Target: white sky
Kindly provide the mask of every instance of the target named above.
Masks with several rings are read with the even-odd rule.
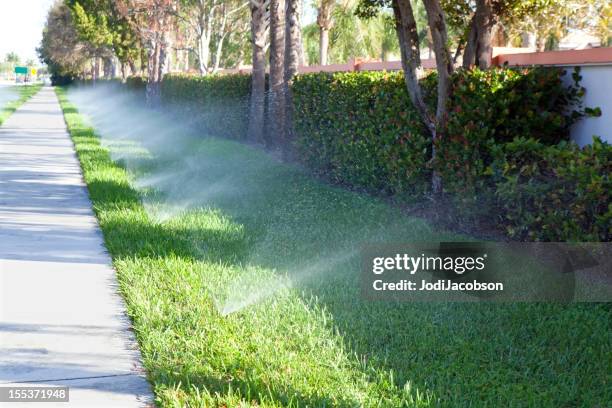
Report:
[[[47,13],[54,0],[0,0],[0,59],[4,59],[5,55],[9,52],[16,52],[24,62],[28,59],[33,59],[38,63],[37,55],[35,50],[39,45],[43,28]],[[311,1],[306,1],[304,15],[303,24],[307,24],[313,22],[316,18],[316,14],[311,5]]]
[[[4,59],[6,54],[13,51],[20,55],[22,60],[33,59],[38,63],[38,59],[36,53],[35,48],[39,46],[42,32],[47,13],[54,0],[0,0],[0,58]]]
[[[306,0],[303,4],[302,20],[301,22],[303,26],[307,25],[316,21],[316,9],[313,5],[314,1],[310,0]]]

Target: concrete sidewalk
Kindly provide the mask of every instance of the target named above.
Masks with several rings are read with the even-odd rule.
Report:
[[[140,365],[140,356],[122,300],[118,294],[116,279],[82,179],[80,167],[53,89],[47,87],[25,104],[0,127],[0,387],[19,385],[64,385],[70,387],[70,403],[57,403],[57,407],[78,406],[131,407],[152,405],[151,392]],[[48,402],[45,407],[56,405]]]

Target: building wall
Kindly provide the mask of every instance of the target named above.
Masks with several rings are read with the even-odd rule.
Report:
[[[527,53],[513,53],[494,55],[494,61],[497,65],[524,66],[542,65],[547,66],[561,66],[569,68],[565,79],[568,83],[572,83],[571,74],[575,66],[580,66],[582,79],[581,84],[586,90],[584,101],[585,106],[593,108],[598,107],[602,110],[602,116],[595,118],[585,118],[574,126],[572,130],[572,139],[581,146],[591,143],[593,134],[612,144],[612,47],[603,47],[580,50],[573,50]]]
[[[582,77],[581,85],[587,90],[584,99],[584,106],[593,108],[599,107],[603,114],[599,117],[586,118],[575,124],[572,130],[572,139],[581,146],[591,143],[593,135],[597,135],[612,145],[612,63],[608,64],[596,65],[587,65],[581,66],[580,74]],[[572,82],[571,74],[573,71],[573,67],[569,68],[565,79],[568,83]]]

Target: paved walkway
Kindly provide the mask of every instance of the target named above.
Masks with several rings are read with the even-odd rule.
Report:
[[[117,292],[116,278],[89,200],[72,144],[67,133],[60,107],[52,88],[44,88],[41,92],[25,104],[0,127],[0,387],[11,385],[64,385],[70,387],[70,403],[57,403],[62,407],[91,406],[146,406],[152,402],[150,389],[139,363],[140,356],[127,320],[123,303]],[[56,405],[48,402],[45,407]]]

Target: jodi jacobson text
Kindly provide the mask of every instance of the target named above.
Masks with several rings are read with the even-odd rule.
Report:
[[[417,282],[404,279],[396,282],[385,282],[381,280],[373,280],[373,286],[374,290],[379,291],[472,291],[476,290],[487,291],[503,291],[503,283],[499,282],[479,282],[475,280],[470,282],[454,282],[451,280],[439,280],[434,282],[430,282],[422,279],[419,286]]]

